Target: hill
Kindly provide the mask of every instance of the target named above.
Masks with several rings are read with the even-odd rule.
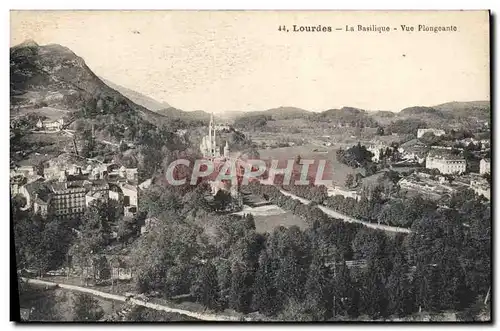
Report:
[[[473,101],[469,102],[449,102],[432,107],[444,113],[449,114],[456,118],[466,118],[475,117],[482,120],[488,120],[491,115],[490,111],[491,109],[491,105],[489,101]]]
[[[100,78],[105,84],[117,91],[135,103],[148,109],[152,111],[156,112],[163,109],[172,107],[168,103],[164,102],[160,102],[150,97],[125,87],[121,86],[103,78]]]
[[[286,120],[307,117],[313,113],[306,110],[300,108],[294,107],[283,107],[273,108],[262,111],[253,111],[239,112],[241,111],[227,112],[222,114],[222,117],[234,119],[240,118],[261,116],[275,120]]]
[[[300,108],[292,107],[280,107],[276,108],[272,108],[262,112],[262,114],[270,116],[275,120],[285,120],[290,119],[303,118],[308,116],[312,113],[308,111]]]
[[[335,125],[345,126],[360,127],[373,127],[377,126],[377,122],[372,118],[368,112],[362,109],[350,107],[344,107],[340,109],[331,109],[318,113],[313,114],[311,118],[313,121],[333,123]]]
[[[84,110],[87,116],[94,112],[104,114],[122,112],[130,112],[151,123],[158,124],[166,123],[167,119],[135,103],[107,85],[90,70],[83,59],[72,52],[69,48],[56,44],[40,46],[33,41],[28,41],[10,48],[10,85],[11,107],[31,108],[35,109],[46,106],[78,112]]]
[[[438,110],[434,108],[430,107],[415,106],[413,107],[409,107],[401,110],[399,114],[401,115],[412,116],[417,116],[421,115],[426,116],[433,116],[444,117],[444,114]]]
[[[173,107],[165,102],[160,102],[139,92],[129,89],[114,83],[108,80],[100,78],[102,81],[135,103],[148,109],[171,120],[178,119],[189,122],[208,122],[210,119],[210,114],[202,110],[192,111],[186,111]]]

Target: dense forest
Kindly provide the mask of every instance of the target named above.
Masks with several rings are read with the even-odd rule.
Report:
[[[185,191],[179,188],[154,185],[144,193],[140,217],[153,216],[160,220],[154,230],[140,236],[134,222],[122,224],[121,240],[129,246],[135,272],[136,289],[142,293],[156,292],[167,298],[188,293],[198,302],[213,310],[231,309],[245,313],[257,311],[271,318],[290,320],[333,320],[405,316],[419,311],[436,312],[450,310],[459,311],[469,320],[475,318],[490,286],[491,227],[489,206],[468,192],[454,196],[450,202],[451,209],[422,208],[426,201],[416,201],[411,205],[401,203],[391,209],[383,208],[382,215],[411,227],[412,233],[395,235],[330,218],[313,205],[304,205],[282,194],[277,187],[253,183],[247,189],[306,219],[308,229],[278,227],[271,233],[256,233],[253,217],[220,214],[204,200],[205,184]],[[109,235],[110,224],[122,222],[120,216],[108,211],[112,206],[99,205],[90,208],[83,217],[79,230],[82,235],[69,242],[60,242],[59,238],[68,238],[66,225],[54,220],[44,224],[14,214],[16,237],[18,262],[38,266],[41,272],[64,265],[68,251],[81,261],[97,258],[111,243]],[[314,193],[316,202],[321,202],[323,192]]]

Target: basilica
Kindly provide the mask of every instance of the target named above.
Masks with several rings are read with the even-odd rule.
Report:
[[[220,171],[227,162],[234,162],[238,163],[238,160],[231,158],[229,146],[227,140],[223,149],[223,153],[221,155],[221,149],[217,142],[217,127],[214,120],[213,113],[210,119],[208,130],[208,135],[203,137],[200,146],[200,150],[204,158],[213,162],[216,172]],[[238,184],[232,186],[231,181],[223,180],[225,181],[213,180],[209,182],[213,196],[215,196],[220,189],[230,193],[233,201],[232,206],[233,209],[241,208],[242,204],[242,199],[239,186],[239,181],[237,181]]]
[[[217,127],[214,120],[213,113],[211,116],[209,126],[208,135],[203,137],[200,146],[200,150],[203,156],[208,159],[213,160],[219,158],[229,159],[229,147],[227,140],[224,148],[223,155],[221,155],[220,146],[217,145],[217,141],[216,137]]]

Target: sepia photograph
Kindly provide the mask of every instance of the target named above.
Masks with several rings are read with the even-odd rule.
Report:
[[[492,133],[490,41],[492,16],[488,10],[357,11],[210,10],[10,10],[10,18],[10,132],[10,319],[16,323],[76,322],[204,323],[208,322],[263,323],[273,322],[384,323],[492,323]]]

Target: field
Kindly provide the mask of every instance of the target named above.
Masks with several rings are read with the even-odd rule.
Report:
[[[288,211],[286,211],[275,205],[265,205],[263,206],[253,207],[245,206],[242,211],[235,213],[239,215],[248,214],[252,214],[254,217],[256,231],[262,233],[271,232],[278,226],[290,227],[294,225],[304,229],[308,226],[303,219]]]
[[[319,160],[326,160],[326,164],[325,173],[323,177],[325,179],[330,179],[334,182],[331,184],[338,186],[344,186],[346,178],[348,174],[354,174],[359,171],[344,164],[338,162],[336,158],[336,150],[343,146],[339,144],[328,147],[318,147],[317,145],[309,144],[308,145],[259,150],[260,158],[264,160],[269,160],[273,159],[284,160],[295,159],[298,154],[303,159],[308,159],[315,160],[316,166],[319,162]],[[344,145],[343,148],[347,148]]]
[[[30,113],[33,113],[40,116],[44,116],[48,119],[53,121],[64,117],[70,114],[70,111],[51,107],[44,107],[36,109],[29,107],[24,108],[14,109],[10,112],[11,119],[19,117],[24,116]]]
[[[17,155],[16,153],[13,161],[17,161],[21,165],[33,165],[38,164],[43,161],[46,161],[55,157],[62,153],[68,146],[71,147],[72,142],[72,138],[60,132],[56,132],[52,133],[32,133],[28,134],[22,138],[23,148],[19,151],[25,153],[25,155]]]
[[[389,145],[393,142],[400,142],[405,141],[409,138],[399,135],[388,135],[380,136],[376,134],[377,128],[334,127],[331,123],[323,122],[312,122],[305,119],[292,119],[288,120],[283,120],[269,121],[263,131],[254,131],[244,132],[246,136],[250,136],[253,142],[260,146],[264,145],[268,146],[286,142],[291,142],[309,144],[314,144],[319,146],[323,146],[329,143],[344,146],[356,144],[358,141],[364,144],[369,144],[373,143]]]

